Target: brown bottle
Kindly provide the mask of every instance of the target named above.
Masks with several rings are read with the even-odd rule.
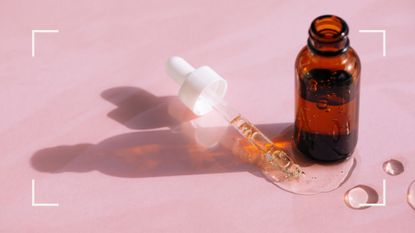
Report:
[[[315,19],[310,25],[308,43],[299,53],[296,60],[295,69],[296,76],[295,81],[295,95],[296,101],[295,112],[296,116],[294,140],[298,149],[305,154],[313,159],[327,162],[343,160],[352,154],[356,146],[358,135],[358,118],[360,75],[361,64],[358,55],[349,45],[348,32],[348,27],[345,21],[337,16],[329,15],[324,15]]]

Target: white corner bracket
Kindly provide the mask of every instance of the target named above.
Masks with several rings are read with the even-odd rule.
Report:
[[[385,58],[386,54],[386,30],[359,30],[360,33],[382,33],[383,43],[383,55]]]
[[[60,30],[52,29],[42,29],[44,30],[39,29],[35,29],[33,30],[32,31],[32,57],[35,57],[35,37],[36,33],[58,33],[59,31]]]
[[[382,203],[363,203],[359,204],[360,207],[364,207],[375,206],[385,207],[386,205],[386,181],[387,180],[383,179],[383,186]]]
[[[37,203],[35,199],[35,181],[36,180],[32,179],[32,206],[35,207],[58,207],[59,205],[59,203]]]

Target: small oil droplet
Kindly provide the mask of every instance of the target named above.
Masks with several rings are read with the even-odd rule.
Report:
[[[362,206],[361,204],[373,203],[377,203],[379,198],[379,197],[376,191],[372,188],[368,186],[364,185],[358,185],[348,190],[345,194],[344,198],[345,204],[349,207],[353,209],[364,209],[370,207],[368,206]]]
[[[394,159],[390,159],[390,160],[384,162],[383,165],[383,169],[388,175],[395,176],[401,174],[404,170],[404,168],[403,164],[399,161]]]
[[[415,211],[415,179],[410,185],[408,189],[407,198],[408,203]]]
[[[326,99],[320,99],[317,103],[316,105],[318,109],[323,110],[325,110],[328,106],[328,100]]]

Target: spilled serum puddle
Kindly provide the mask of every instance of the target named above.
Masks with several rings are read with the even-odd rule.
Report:
[[[294,162],[300,166],[303,173],[299,178],[289,178],[282,181],[278,172],[274,172],[271,170],[262,170],[263,175],[272,183],[284,190],[292,193],[304,195],[309,195],[333,191],[342,185],[350,176],[356,164],[356,160],[351,156],[347,159],[343,161],[334,163],[318,163],[305,157],[304,155],[295,148],[292,138],[293,132],[293,128],[292,126],[285,129],[274,141],[275,146],[283,150],[292,158]],[[257,149],[249,144],[246,140],[240,139],[233,145],[232,152],[244,161],[252,163],[258,162],[258,157],[263,156]]]

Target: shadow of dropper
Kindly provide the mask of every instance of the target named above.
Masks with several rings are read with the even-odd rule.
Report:
[[[42,149],[33,154],[30,161],[33,168],[41,172],[53,173],[98,171],[111,176],[134,178],[187,175],[217,173],[240,172],[250,172],[258,175],[258,169],[251,164],[245,163],[238,157],[233,155],[231,150],[235,135],[227,132],[211,149],[200,145],[199,138],[205,138],[213,133],[227,131],[227,127],[217,127],[201,128],[195,126],[195,121],[188,121],[196,117],[175,97],[158,97],[142,89],[134,87],[116,87],[102,92],[103,99],[109,100],[117,106],[115,110],[111,111],[108,116],[126,126],[132,128],[146,129],[146,131],[134,132],[112,136],[96,144],[88,143],[81,143],[73,145],[62,145]],[[265,128],[279,126],[278,125],[264,125]]]
[[[142,89],[135,87],[127,87],[115,87],[104,91],[100,94],[104,99],[112,103],[117,106],[116,108],[107,114],[110,118],[131,129],[152,129],[166,127],[171,128],[185,122],[195,118],[195,116],[189,109],[184,106],[176,96],[166,96],[158,97]]]

